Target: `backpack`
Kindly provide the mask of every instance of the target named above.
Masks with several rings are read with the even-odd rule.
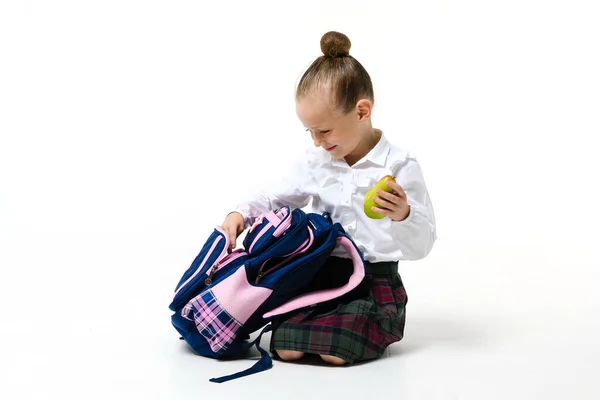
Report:
[[[200,355],[217,359],[240,357],[255,344],[262,357],[251,368],[235,374],[209,380],[218,383],[263,371],[272,367],[272,361],[268,353],[260,347],[260,340],[263,334],[271,329],[270,320],[279,316],[337,298],[358,286],[365,276],[364,258],[361,252],[339,223],[332,223],[329,214],[306,213],[298,208],[292,210],[288,205],[260,215],[249,229],[243,242],[243,246],[228,253],[229,243],[228,235],[217,225],[177,285],[169,308],[174,311],[171,320],[173,326],[192,349]],[[354,270],[345,286],[307,293],[307,286],[338,244],[342,246],[353,261]],[[248,343],[249,335],[265,327],[254,341]]]

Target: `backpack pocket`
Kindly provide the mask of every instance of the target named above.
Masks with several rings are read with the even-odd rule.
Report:
[[[259,216],[255,221],[246,235],[243,242],[244,247],[248,253],[254,256],[259,254],[273,244],[278,238],[286,233],[290,229],[292,221],[292,213],[289,206],[285,206],[275,210],[273,210]]]
[[[212,287],[205,290],[186,304],[181,311],[181,316],[194,324],[196,328],[193,335],[200,335],[210,348],[214,356],[218,357],[226,353],[240,334],[240,330],[257,309],[272,293],[271,289],[251,285],[248,281],[245,266],[238,266],[234,272],[218,282]]]
[[[203,247],[181,279],[176,287],[171,304],[168,307],[173,311],[178,310],[194,296],[205,283],[205,281],[213,268],[218,265],[219,260],[225,257],[229,243],[229,238],[219,225],[217,226],[206,242]]]
[[[214,357],[218,357],[225,353],[237,336],[239,331],[243,325],[232,316],[217,300],[212,290],[207,290],[194,298],[182,309],[181,314],[184,318],[194,323],[196,327],[196,333],[201,336],[208,345]]]

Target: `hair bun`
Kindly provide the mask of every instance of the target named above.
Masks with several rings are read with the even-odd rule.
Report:
[[[320,44],[321,49],[323,53],[326,57],[333,57],[348,56],[351,45],[349,38],[345,35],[341,33],[333,31],[331,31],[324,34],[321,39]]]

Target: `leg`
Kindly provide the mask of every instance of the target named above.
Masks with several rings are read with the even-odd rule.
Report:
[[[287,361],[295,361],[301,359],[304,355],[304,353],[299,351],[287,350],[276,350],[277,353],[282,360]]]
[[[346,361],[338,357],[327,355],[320,355],[321,358],[326,362],[330,364],[337,365],[342,365],[346,364]]]

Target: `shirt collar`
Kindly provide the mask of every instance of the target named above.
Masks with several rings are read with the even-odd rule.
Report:
[[[379,142],[360,160],[352,166],[356,166],[368,162],[384,167],[389,153],[390,147],[389,143],[382,132]],[[339,166],[348,167],[348,165],[344,159],[335,159],[331,158],[331,163],[335,166]]]

